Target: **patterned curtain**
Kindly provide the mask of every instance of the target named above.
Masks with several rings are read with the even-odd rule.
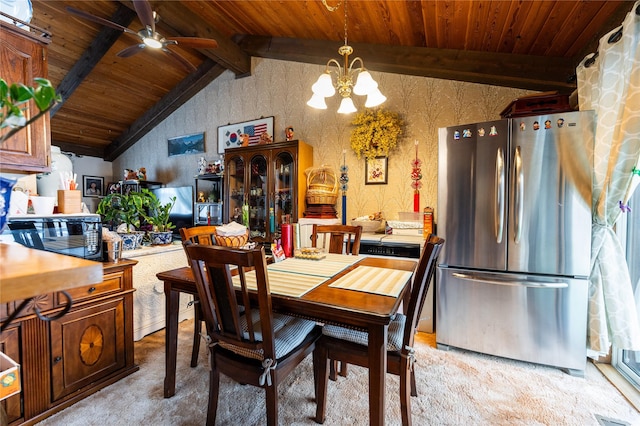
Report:
[[[588,320],[588,354],[593,357],[608,354],[611,344],[621,349],[640,351],[640,321],[636,310],[634,297],[628,269],[622,249],[614,230],[614,225],[621,214],[632,214],[624,207],[635,186],[636,166],[640,158],[640,0],[627,15],[622,25],[600,39],[598,53],[588,55],[577,67],[579,101],[581,110],[594,110],[596,114],[596,128],[594,161],[592,241]],[[633,212],[636,218],[631,220],[636,220],[640,212]]]

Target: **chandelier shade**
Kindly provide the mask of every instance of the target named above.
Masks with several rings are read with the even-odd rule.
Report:
[[[307,101],[307,105],[317,109],[327,109],[327,104],[326,106],[325,98],[319,94],[314,93],[309,101]]]
[[[325,70],[312,86],[313,95],[306,104],[314,108],[323,109],[327,108],[324,98],[335,96],[336,91],[343,97],[337,112],[343,114],[349,114],[357,111],[351,95],[368,96],[364,107],[371,107],[378,106],[387,99],[378,88],[378,84],[364,66],[363,60],[358,56],[349,62],[349,57],[353,52],[353,48],[347,44],[347,5],[345,0],[344,45],[338,49],[338,53],[343,56],[342,63],[335,59],[331,59],[327,62]],[[332,8],[327,5],[326,0],[322,0],[326,8],[332,12],[339,6]]]

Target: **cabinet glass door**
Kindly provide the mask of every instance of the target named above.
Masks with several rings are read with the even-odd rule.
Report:
[[[248,199],[249,211],[249,220],[250,236],[252,240],[262,242],[266,241],[267,237],[267,220],[268,206],[266,201],[268,192],[267,181],[267,160],[265,156],[261,155],[255,155],[251,160],[250,164],[249,183],[249,195]]]
[[[275,184],[274,195],[271,207],[274,213],[270,215],[270,221],[271,232],[279,237],[280,233],[280,229],[285,217],[289,215],[289,222],[291,222],[294,213],[293,209],[294,195],[294,183],[293,179],[294,169],[294,159],[291,153],[287,152],[281,152],[276,155],[274,164],[275,168],[274,179]]]
[[[228,181],[228,200],[227,207],[228,220],[229,222],[234,221],[243,224],[242,209],[245,198],[245,163],[243,157],[237,156],[228,160],[227,164],[226,173]]]

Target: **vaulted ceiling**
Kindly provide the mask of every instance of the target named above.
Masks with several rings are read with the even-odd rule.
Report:
[[[336,56],[336,50],[344,41],[344,4],[339,0],[304,0],[197,1],[191,0],[149,1],[160,17],[155,29],[167,38],[178,36],[212,38],[218,41],[217,49],[195,49],[178,46],[172,49],[196,66],[195,71],[189,71],[160,52],[146,50],[127,58],[115,56],[118,52],[138,42],[130,34],[69,13],[68,6],[117,23],[136,32],[143,27],[131,1],[68,1],[34,0],[32,24],[52,34],[48,52],[49,78],[63,96],[63,101],[51,114],[52,143],[67,151],[113,160],[167,116],[226,70],[232,71],[239,78],[250,74],[250,56],[320,64]],[[516,0],[510,1],[428,0],[350,0],[348,4],[348,40],[359,55],[365,58],[367,67],[374,71],[450,79],[544,91],[572,92],[575,88],[575,67],[586,54],[596,51],[599,38],[619,25],[634,3],[630,1],[572,1]],[[339,8],[333,13],[322,3]]]

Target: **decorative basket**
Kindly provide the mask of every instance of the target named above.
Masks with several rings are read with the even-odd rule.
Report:
[[[380,230],[384,230],[386,222],[385,220],[362,220],[360,221],[356,220],[352,220],[351,223],[352,226],[358,226],[358,225],[362,226],[362,232],[375,232]]]
[[[317,168],[311,168],[306,170],[307,178],[307,188],[306,199],[308,204],[335,204],[338,196],[338,178],[332,168],[325,166]]]
[[[244,235],[234,236],[223,236],[215,235],[216,244],[220,246],[230,247],[234,248],[238,248],[242,247],[247,243],[249,236],[248,230]]]

